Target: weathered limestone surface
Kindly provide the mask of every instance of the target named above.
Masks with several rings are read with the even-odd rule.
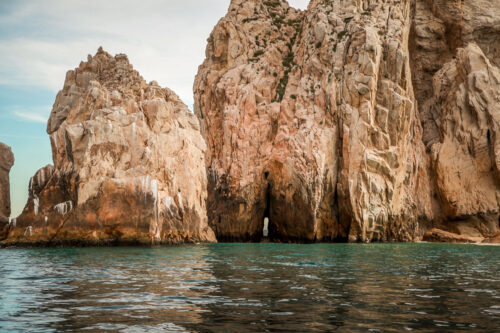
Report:
[[[484,241],[483,242],[483,243],[492,244],[500,244],[500,232],[490,237]]]
[[[426,232],[423,237],[423,241],[434,242],[459,243],[475,243],[480,242],[485,239],[482,237],[472,237],[449,232],[439,229],[434,228]]]
[[[125,242],[149,244],[215,241],[214,232],[208,227],[205,207],[206,195],[206,176],[204,164],[205,143],[200,133],[197,119],[171,90],[159,86],[154,82],[147,84],[132,67],[125,55],[112,56],[100,49],[95,56],[91,56],[76,69],[68,72],[63,89],[58,93],[47,127],[52,146],[54,165],[40,169],[30,181],[29,199],[24,211],[13,223],[6,244],[68,243],[103,244],[114,242]]]
[[[466,49],[458,49],[454,60],[446,64],[434,75],[434,95],[428,104],[439,117],[438,127],[440,135],[440,140],[430,146],[432,166],[435,176],[436,187],[444,213],[447,219],[462,219],[481,214],[486,221],[491,221],[492,232],[498,225],[500,194],[500,143],[499,139],[500,111],[500,69],[492,65],[477,45],[470,43]]]
[[[311,1],[307,12],[299,12],[282,1],[252,1],[232,0],[228,15],[220,21],[210,36],[207,48],[207,58],[200,69],[195,82],[195,111],[200,117],[208,145],[207,164],[209,179],[209,220],[217,235],[226,238],[252,239],[261,233],[263,216],[270,215],[270,236],[282,240],[296,239],[309,240],[414,240],[419,235],[418,219],[432,216],[425,154],[421,140],[421,128],[414,102],[409,61],[408,42],[411,24],[411,8],[408,2],[386,1],[369,5],[352,1]]]
[[[492,236],[498,229],[499,195],[497,138],[499,110],[498,65],[500,61],[500,1],[455,2],[440,0],[329,1],[312,0],[304,13],[289,7],[286,1],[232,0],[227,15],[219,21],[209,38],[204,62],[200,67],[194,84],[195,106],[207,142],[208,204],[209,223],[220,239],[256,240],[261,237],[264,217],[270,217],[269,231],[271,239],[313,241],[343,240],[358,241],[416,240],[434,225],[468,235]]]
[[[472,237],[490,237],[499,231],[500,191],[499,165],[500,161],[499,135],[500,105],[500,1],[455,2],[437,0],[433,1],[415,1],[412,53],[413,80],[424,131],[423,139],[430,157],[430,171],[433,196],[437,198],[439,209],[435,220],[441,229]]]
[[[10,182],[9,173],[14,163],[14,156],[12,152],[10,147],[0,142],[0,240],[5,238],[7,234],[9,222],[9,218],[11,213],[10,188]]]
[[[102,243],[125,241],[151,244],[224,240],[261,240],[265,221],[269,221],[269,240],[282,241],[454,241],[496,241],[500,226],[500,0],[457,1],[441,0],[312,0],[306,11],[295,10],[284,0],[231,0],[227,15],[219,21],[209,37],[204,60],[194,82],[195,117],[172,91],[145,82],[122,55],[111,56],[101,50],[67,75],[64,89],[58,94],[47,128],[52,143],[54,165],[39,170],[30,183],[30,198],[22,215],[11,223],[8,243],[68,242]]]

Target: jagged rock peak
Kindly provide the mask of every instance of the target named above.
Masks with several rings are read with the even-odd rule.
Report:
[[[57,95],[47,126],[47,131],[49,135],[55,132],[68,115],[68,111],[75,103],[79,103],[81,98],[87,98],[91,97],[96,99],[100,88],[104,88],[112,95],[107,100],[108,105],[97,105],[94,107],[107,107],[117,105],[123,100],[137,101],[144,99],[163,98],[176,104],[185,111],[189,112],[188,108],[183,103],[179,97],[171,90],[167,88],[161,88],[155,80],[148,84],[129,62],[128,57],[124,54],[111,55],[105,51],[100,47],[97,53],[93,56],[89,55],[86,62],[81,62],[78,68],[67,72],[63,89]],[[72,122],[73,118],[68,120]],[[79,113],[77,116],[82,117]],[[84,91],[88,96],[84,95]]]
[[[167,88],[161,88],[156,82],[146,83],[123,54],[112,56],[100,48],[95,56],[90,56],[75,69],[68,72],[63,88],[57,95],[47,128],[51,140],[54,164],[39,170],[30,183],[29,200],[15,227],[11,229],[7,243],[81,243],[99,244],[113,242],[129,242],[150,244],[215,241],[213,233],[207,224],[205,203],[206,193],[206,172],[203,166],[206,147],[201,135],[198,121],[176,94]]]

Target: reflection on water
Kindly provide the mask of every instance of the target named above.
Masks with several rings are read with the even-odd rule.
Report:
[[[115,332],[300,332],[323,331],[356,332],[397,332],[414,330],[421,332],[455,332],[459,331],[492,332],[500,328],[500,247],[486,246],[429,244],[376,244],[366,245],[330,244],[308,245],[270,244],[215,244],[161,248],[14,249],[0,250],[0,330],[48,332],[64,331]]]

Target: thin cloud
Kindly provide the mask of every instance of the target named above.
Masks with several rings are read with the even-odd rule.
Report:
[[[30,106],[15,105],[7,107],[0,107],[0,112],[10,115],[18,120],[26,121],[35,123],[46,124],[50,114],[51,107],[47,106]]]
[[[171,88],[188,104],[193,104],[192,87],[198,66],[204,61],[206,40],[217,21],[226,14],[229,0],[185,0],[181,2],[172,0],[146,0],[139,3],[134,0],[121,0],[97,1],[77,0],[70,1],[48,0],[43,2],[28,0],[19,0],[5,12],[0,12],[0,85],[38,87],[55,91],[62,89],[66,71],[74,68],[90,54],[94,54],[100,45],[111,54],[124,53],[129,56],[129,60],[147,81],[155,80],[163,86]]]
[[[43,140],[47,140],[47,136],[40,136],[22,135],[5,134],[1,133],[3,134],[0,134],[0,138],[19,139],[32,139]]]
[[[0,12],[0,85],[38,87],[56,92],[62,88],[66,71],[74,68],[90,54],[94,54],[100,45],[111,54],[122,53],[127,54],[131,62],[147,81],[156,80],[160,85],[168,87],[175,91],[186,104],[193,104],[192,86],[199,65],[204,61],[206,40],[218,20],[226,14],[230,0],[144,0],[139,3],[135,0],[117,0],[99,1],[77,0],[68,1],[52,0],[41,1],[27,0],[19,0]],[[304,9],[310,1],[306,0],[290,0],[290,4],[294,7]]]
[[[21,119],[26,120],[31,122],[42,123],[46,123],[47,121],[47,117],[44,116],[36,113],[27,112],[13,111],[14,115]]]

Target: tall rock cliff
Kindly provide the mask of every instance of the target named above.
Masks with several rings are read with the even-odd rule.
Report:
[[[283,0],[232,0],[227,15],[217,24],[208,40],[206,59],[200,67],[194,84],[195,106],[207,142],[208,208],[209,223],[220,239],[260,239],[264,218],[269,217],[270,239],[316,241],[339,240],[359,241],[416,240],[430,227],[439,226],[460,233],[476,233],[486,237],[498,231],[499,196],[497,135],[500,112],[498,104],[498,81],[500,0],[472,2],[433,0],[398,1],[394,0],[372,1],[312,0],[305,12],[293,9]]]
[[[5,238],[7,235],[9,222],[9,218],[11,213],[10,188],[10,184],[9,173],[14,163],[14,157],[10,147],[0,142],[0,240]]]
[[[200,132],[198,121],[174,92],[153,82],[147,84],[132,67],[125,55],[112,56],[100,49],[96,55],[81,63],[79,67],[67,73],[63,89],[58,93],[47,127],[52,146],[54,165],[40,169],[30,181],[28,202],[22,214],[12,224],[7,244],[65,243],[104,244],[112,242],[125,242],[151,244],[208,241],[215,241],[214,235],[207,223],[205,203],[207,194],[204,156],[206,147]]]
[[[111,56],[102,50],[68,74],[63,90],[57,96],[47,128],[52,144],[54,165],[40,169],[30,182],[30,198],[22,215],[11,223],[7,243],[107,243],[112,242],[169,243],[224,240],[261,240],[266,223],[271,241],[413,241],[418,239],[471,242],[500,240],[500,0],[457,1],[441,0],[312,0],[306,11],[295,10],[284,0],[231,0],[227,15],[219,21],[208,39],[205,62],[200,66],[194,85],[196,119],[173,92],[143,80],[123,55]]]
[[[412,36],[410,44],[415,92],[424,130],[423,140],[430,157],[430,167],[431,183],[440,208],[438,214],[439,227],[451,232],[476,238],[487,237],[499,231],[500,201],[500,180],[498,171],[500,160],[499,132],[500,116],[500,1],[458,1],[428,0],[414,2],[414,16]]]

